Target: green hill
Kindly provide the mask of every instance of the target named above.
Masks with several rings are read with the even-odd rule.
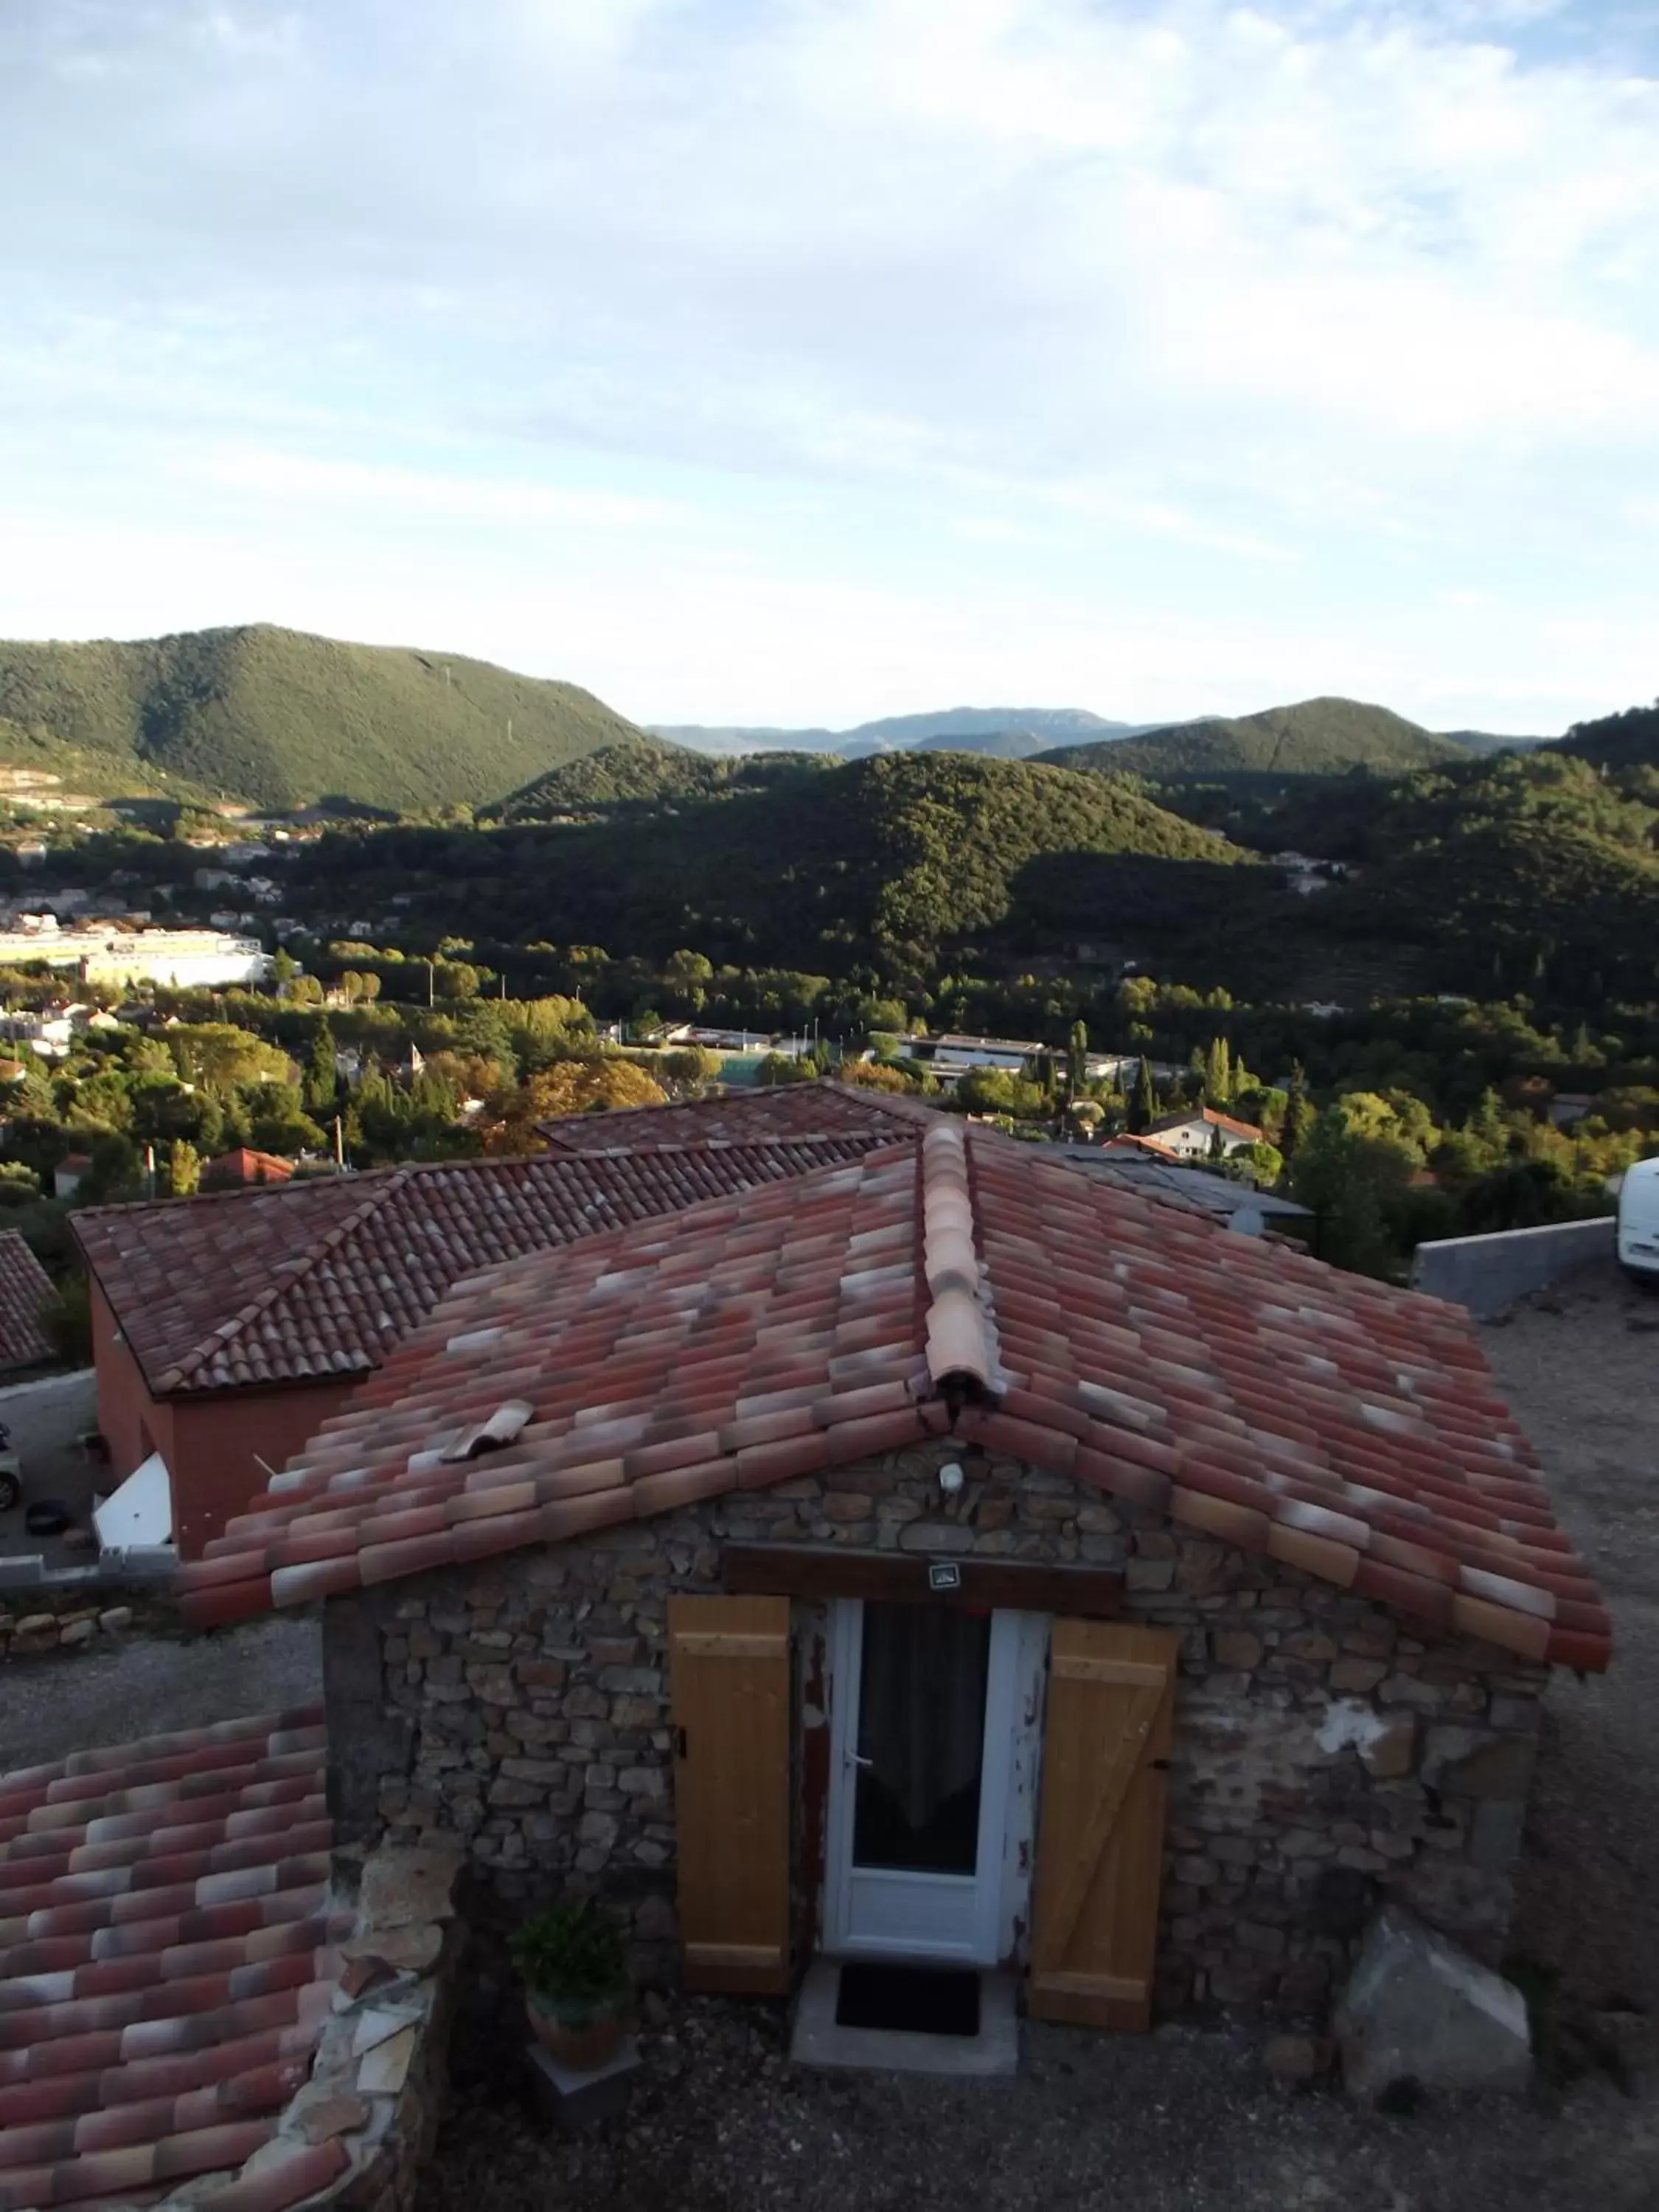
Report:
[[[0,644],[0,757],[29,767],[56,768],[59,754],[81,783],[94,776],[99,790],[196,790],[282,809],[337,796],[403,811],[489,800],[558,764],[611,744],[649,748],[657,743],[579,687],[515,674],[487,663],[435,653],[359,646],[265,626],[246,626],[131,642]]]
[[[1479,994],[1515,991],[1612,1005],[1623,993],[1642,1000],[1651,995],[1655,942],[1659,942],[1659,775],[1644,764],[1620,770],[1553,746],[1443,764],[1385,782],[1310,779],[1270,823],[1277,842],[1346,862],[1352,878],[1310,903],[1331,933],[1419,947],[1431,961],[1438,987]]]
[[[608,745],[547,772],[487,811],[489,818],[507,821],[542,821],[564,815],[626,809],[634,811],[672,803],[712,799],[763,789],[790,777],[821,774],[836,765],[831,757],[783,752],[716,758],[633,741]]]
[[[836,975],[865,964],[885,973],[927,971],[965,940],[1002,947],[1034,935],[1111,929],[1119,908],[1155,925],[1189,895],[1192,880],[1260,875],[1235,846],[1165,811],[1131,786],[1050,768],[951,753],[903,752],[783,776],[639,814],[561,827],[516,822],[471,836],[409,829],[325,842],[312,865],[331,881],[379,877],[416,892],[412,924],[487,908],[496,939],[594,944],[662,958],[685,946],[721,963],[793,966]],[[1060,896],[1057,877],[1089,863],[1086,896]]]
[[[1141,777],[1156,781],[1239,775],[1319,775],[1344,773],[1356,766],[1392,774],[1457,757],[1462,748],[1378,706],[1339,698],[1319,698],[1237,718],[1212,717],[1106,744],[1094,743],[1049,750],[1040,757],[1053,765]]]
[[[1659,701],[1650,707],[1632,708],[1574,726],[1553,749],[1603,766],[1617,769],[1659,767]]]

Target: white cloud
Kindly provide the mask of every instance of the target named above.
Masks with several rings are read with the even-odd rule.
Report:
[[[111,629],[161,598],[216,605],[239,578],[246,612],[416,632],[416,616],[510,659],[542,652],[550,599],[583,605],[582,636],[609,634],[592,581],[559,548],[612,546],[629,685],[656,713],[770,714],[817,720],[856,683],[854,713],[965,694],[971,667],[1006,696],[1073,695],[1107,712],[1163,711],[1259,682],[1265,695],[1359,687],[1365,669],[1392,698],[1594,702],[1627,661],[1603,621],[1659,508],[1659,51],[1535,0],[15,0],[0,16],[0,190],[33,216],[1,237],[0,436],[16,543],[71,513],[112,548],[141,514],[167,517],[141,586],[109,564],[64,568],[52,626]],[[362,592],[351,530],[396,532],[405,617]],[[802,650],[793,607],[860,624],[827,654]],[[39,607],[42,576],[13,574],[0,542],[0,582]]]
[[[380,525],[431,520],[509,526],[575,526],[584,529],[632,531],[671,526],[684,518],[673,501],[539,483],[463,477],[404,467],[313,458],[297,453],[227,445],[184,458],[183,470],[216,489],[307,511],[345,507]]]

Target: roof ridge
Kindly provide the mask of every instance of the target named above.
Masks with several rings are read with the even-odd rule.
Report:
[[[177,1389],[210,1357],[221,1350],[313,1272],[319,1264],[372,1214],[386,1205],[409,1180],[407,1169],[401,1166],[386,1176],[363,1203],[354,1208],[290,1268],[236,1312],[228,1322],[218,1325],[186,1355],[163,1372],[155,1386],[159,1393]]]
[[[925,1317],[925,1354],[928,1374],[936,1389],[945,1391],[952,1380],[966,1376],[981,1394],[994,1391],[1000,1370],[995,1328],[984,1296],[985,1279],[977,1249],[975,1217],[965,1132],[957,1122],[943,1121],[921,1139],[922,1224],[922,1272],[931,1297]]]
[[[161,1208],[204,1208],[247,1198],[251,1190],[267,1197],[295,1190],[336,1189],[341,1185],[391,1179],[413,1163],[402,1163],[380,1167],[314,1175],[296,1175],[283,1183],[262,1186],[218,1187],[183,1194],[134,1199],[76,1209],[70,1218],[72,1231],[80,1222],[93,1222]]]

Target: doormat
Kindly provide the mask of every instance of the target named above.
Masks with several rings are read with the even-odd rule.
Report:
[[[845,1964],[840,1970],[836,2024],[848,2027],[973,2038],[980,2033],[980,1975],[969,1971],[864,1964]]]

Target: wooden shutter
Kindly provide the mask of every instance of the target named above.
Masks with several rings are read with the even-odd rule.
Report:
[[[1035,2016],[1079,2024],[1140,2030],[1148,2027],[1156,1948],[1165,1795],[1163,1765],[1170,1749],[1178,1638],[1169,1632],[1100,1621],[1063,1619],[1054,1623],[1042,1770],[1041,1820],[1036,1857],[1029,2008]]]
[[[671,1597],[668,1607],[671,1692],[676,1734],[675,1810],[679,1921],[684,1984],[692,1990],[761,1994],[787,1992],[791,1982],[789,1941],[790,1605],[787,1597]]]

